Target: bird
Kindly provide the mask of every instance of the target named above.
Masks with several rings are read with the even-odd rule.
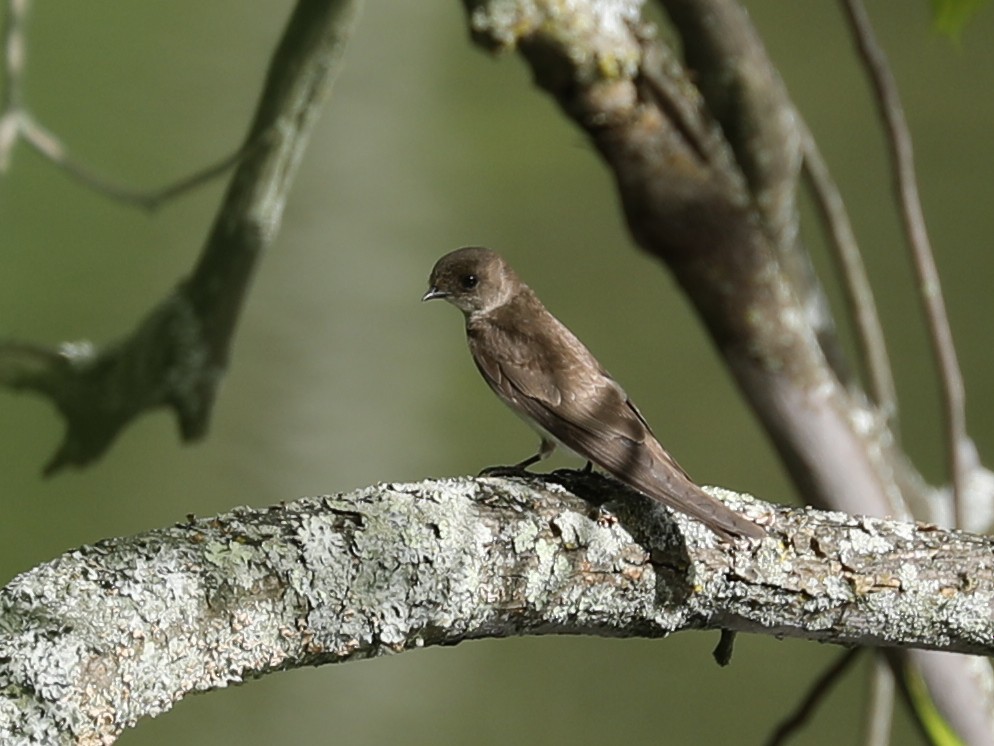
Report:
[[[585,346],[562,322],[549,312],[532,289],[524,283],[500,254],[484,247],[466,246],[441,256],[430,273],[428,289],[421,301],[443,299],[463,312],[469,350],[479,372],[500,400],[541,434],[539,452],[511,468],[523,470],[552,454],[558,443],[603,470],[626,485],[660,503],[700,521],[723,540],[732,541],[740,537],[763,538],[767,531],[700,488],[660,443],[643,415],[616,381]]]

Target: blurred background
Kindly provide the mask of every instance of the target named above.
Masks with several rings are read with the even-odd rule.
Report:
[[[61,437],[61,422],[45,401],[0,390],[0,582],[79,544],[228,510],[356,488],[373,483],[467,474],[531,454],[536,438],[491,395],[469,361],[458,311],[443,304],[419,304],[434,259],[455,247],[478,242],[498,249],[621,381],[682,464],[697,478],[784,503],[795,499],[776,457],[666,272],[635,249],[623,227],[610,177],[580,133],[567,123],[513,55],[494,60],[471,46],[458,2],[368,3],[347,53],[345,67],[304,159],[277,242],[263,262],[241,323],[208,440],[183,447],[169,414],[153,413],[134,424],[99,464],[43,481],[39,472]],[[759,743],[839,650],[796,641],[742,636],[729,669],[719,670],[709,656],[718,635],[700,632],[657,641],[549,637],[474,642],[341,666],[290,672],[186,701],[121,738],[120,744],[266,744],[611,743],[635,741]],[[35,3],[28,28],[27,98],[35,116],[61,136],[77,158],[122,183],[151,188],[173,181],[234,151],[247,126],[269,57],[293,4],[288,0],[245,5],[234,0],[104,0],[98,3]],[[125,333],[192,266],[224,188],[218,181],[149,215],[95,195],[22,146],[0,186],[0,336],[52,344],[84,338],[102,345]],[[994,11],[986,7],[955,44],[933,32],[926,1],[869,4],[892,60],[916,140],[921,189],[967,383],[972,432],[989,465],[994,447],[990,343],[994,170]],[[875,283],[899,383],[905,445],[932,481],[943,477],[940,419],[928,350],[891,199],[883,139],[835,3],[749,2],[749,9],[843,187]],[[855,742],[866,663],[829,700],[797,744]],[[903,710],[897,716],[895,743],[918,743]],[[806,233],[822,268],[829,269],[811,222]]]

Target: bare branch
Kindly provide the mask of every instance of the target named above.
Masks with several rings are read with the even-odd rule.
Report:
[[[850,386],[851,373],[840,344],[828,300],[800,236],[800,215],[797,208],[798,178],[803,162],[806,128],[743,6],[727,0],[660,0],[680,34],[686,64],[707,105],[708,112],[721,125],[721,133],[735,154],[734,168],[746,179],[753,213],[776,254],[781,273],[787,278],[829,365],[842,383]]]
[[[355,20],[359,0],[300,0],[273,58],[256,114],[234,174],[201,255],[191,275],[153,309],[128,337],[100,351],[85,343],[53,350],[16,342],[0,343],[0,383],[50,397],[68,422],[65,439],[45,470],[48,475],[68,466],[82,466],[99,457],[131,420],[150,408],[167,407],[176,412],[183,440],[193,440],[206,433],[219,381],[224,374],[234,330],[258,259],[277,233],[289,189],[311,131],[339,67],[338,62]],[[214,175],[205,171],[195,181]]]
[[[768,58],[756,30],[747,22],[744,8],[734,3],[710,0],[660,0],[684,41],[684,57],[707,108],[708,115],[721,125],[721,134],[735,154],[736,163],[747,181],[757,209],[763,216],[763,222],[777,246],[794,248],[798,238],[797,183],[802,161],[802,136],[796,112],[777,71]]]
[[[113,182],[74,160],[59,139],[24,112],[20,119],[20,131],[22,138],[37,152],[55,164],[77,181],[94,191],[113,200],[151,211],[157,209],[170,200],[195,189],[219,177],[232,168],[243,156],[245,148],[173,183],[153,190],[139,190]]]
[[[929,331],[929,335],[939,370],[945,418],[949,474],[952,485],[956,525],[965,525],[964,502],[971,471],[978,465],[970,456],[975,453],[967,432],[965,408],[965,390],[946,310],[937,268],[931,248],[917,187],[911,135],[905,117],[898,90],[883,50],[877,41],[869,18],[860,0],[842,0],[860,54],[875,91],[880,114],[886,127],[891,153],[894,183],[898,193],[902,226],[911,251]]]
[[[869,687],[869,693],[866,699],[864,718],[864,746],[886,746],[890,745],[895,698],[895,674],[893,668],[893,657],[883,656],[875,656],[871,664]]]
[[[25,55],[24,25],[28,8],[28,0],[7,0],[4,17],[3,58],[3,74],[4,84],[0,92],[0,173],[5,172],[9,165],[12,151],[20,134],[22,116],[21,101],[21,79],[24,71]]]
[[[232,167],[243,154],[242,150],[210,166],[163,187],[152,190],[139,190],[116,183],[101,175],[74,159],[59,137],[35,120],[25,106],[21,83],[26,59],[25,23],[30,0],[7,0],[3,46],[4,56],[4,86],[0,96],[0,173],[4,172],[11,161],[13,149],[21,139],[43,157],[58,166],[73,178],[94,191],[117,201],[150,210],[160,207],[164,202],[191,190],[219,176]]]
[[[77,549],[14,579],[0,593],[0,737],[29,733],[40,743],[109,742],[140,719],[162,713],[182,697],[288,669],[366,658],[474,638],[543,633],[659,638],[681,630],[722,628],[852,645],[909,645],[984,653],[994,651],[994,543],[987,538],[921,526],[775,506],[717,488],[710,491],[743,512],[769,521],[771,534],[761,542],[720,543],[706,528],[602,477],[573,472],[552,480],[462,479],[376,486],[340,496],[306,499],[265,509],[246,509]]]
[[[814,681],[805,697],[795,710],[776,729],[767,742],[767,746],[779,746],[785,743],[811,720],[816,709],[824,701],[832,687],[839,683],[843,675],[856,660],[862,651],[858,649],[851,649],[839,655],[835,661],[819,678]]]
[[[904,674],[897,680],[905,690],[905,697],[915,704],[914,713],[920,720],[923,712],[937,715],[941,728],[947,735],[951,729],[962,743],[972,746],[982,746],[990,743],[994,717],[989,694],[994,688],[994,678],[989,661],[985,658],[946,653],[942,654],[929,650],[913,650],[908,652],[901,669]],[[921,727],[926,734],[935,728],[935,723],[922,722]]]
[[[849,313],[853,326],[871,397],[890,423],[890,427],[896,431],[898,408],[896,389],[883,331],[861,253],[840,193],[809,129],[805,125],[803,138],[804,162],[803,172],[830,238],[829,243],[841,276]]]

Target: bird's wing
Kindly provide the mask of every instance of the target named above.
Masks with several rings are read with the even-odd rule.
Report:
[[[572,343],[566,346],[538,338],[533,333],[497,323],[482,324],[470,332],[470,348],[477,366],[493,390],[507,403],[528,416],[567,447],[612,473],[669,470],[686,478],[686,474],[658,443],[644,418],[619,385],[567,329],[556,321],[554,326]]]
[[[489,322],[469,329],[469,344],[475,363],[490,386],[508,405],[529,417],[569,449],[596,464],[626,484],[667,505],[697,518],[723,536],[763,536],[764,531],[702,490],[691,479],[656,439],[644,418],[620,386],[566,328],[555,322],[574,344],[566,346],[554,344],[512,326]]]

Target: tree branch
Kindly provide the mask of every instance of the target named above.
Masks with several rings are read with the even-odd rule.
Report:
[[[0,342],[0,384],[50,397],[68,424],[64,440],[44,471],[49,475],[67,466],[82,466],[100,457],[131,420],[150,409],[164,406],[175,411],[183,440],[197,439],[206,432],[219,383],[224,374],[236,324],[258,260],[278,232],[288,193],[314,123],[331,88],[345,44],[355,22],[359,0],[299,0],[273,59],[242,154],[202,253],[191,275],[155,306],[128,337],[99,351],[89,343],[66,344],[57,350],[20,342]]]
[[[344,495],[300,500],[261,510],[244,509],[77,549],[17,577],[0,592],[0,736],[35,743],[107,743],[140,719],[163,713],[182,697],[279,671],[371,657],[474,638],[542,634],[662,637],[682,630],[723,628],[853,645],[905,645],[988,654],[994,651],[994,546],[990,539],[928,527],[775,506],[714,487],[711,493],[770,525],[770,536],[759,543],[720,544],[712,533],[603,477],[572,472],[541,480],[461,479],[375,486]]]
[[[845,294],[847,308],[860,354],[870,395],[874,403],[881,411],[892,431],[898,428],[898,405],[896,387],[885,341],[885,337],[870,283],[859,247],[841,195],[817,144],[809,129],[803,126],[803,148],[804,154],[803,173],[827,234],[832,256],[835,261]]]
[[[965,405],[965,390],[939,279],[917,188],[912,141],[897,86],[882,48],[878,44],[867,12],[858,0],[843,0],[842,4],[851,27],[856,45],[873,86],[880,115],[886,128],[891,154],[894,185],[899,202],[902,227],[911,252],[933,352],[939,372],[943,411],[946,423],[947,459],[956,526],[965,526],[971,472],[979,467],[975,449],[967,433]]]
[[[27,46],[25,30],[30,0],[5,0],[4,36],[2,46],[4,87],[0,90],[0,173],[5,172],[11,162],[13,150],[19,141],[23,141],[43,157],[63,170],[71,177],[92,190],[119,202],[153,210],[159,207],[167,201],[218,176],[233,166],[244,155],[240,151],[206,168],[166,186],[153,190],[143,191],[116,183],[74,159],[59,137],[34,118],[24,102],[23,85],[23,74],[26,68]]]
[[[857,649],[850,649],[839,655],[829,668],[818,677],[797,707],[777,727],[766,742],[766,746],[781,746],[785,744],[811,720],[818,707],[858,657],[861,651]]]

